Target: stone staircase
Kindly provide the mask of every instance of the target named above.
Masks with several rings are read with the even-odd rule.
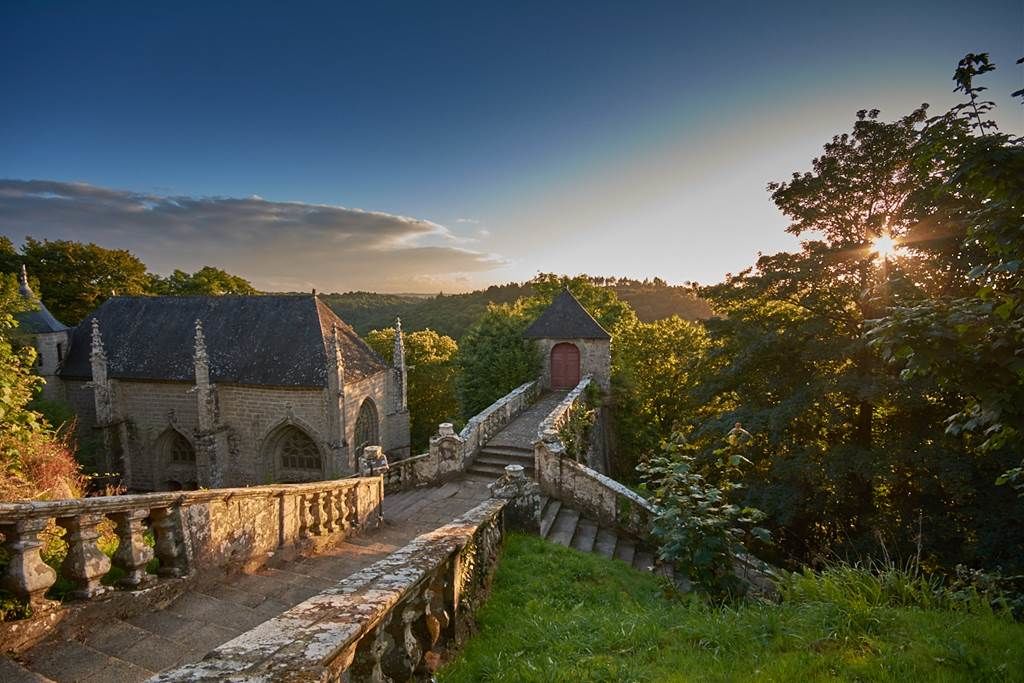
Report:
[[[527,476],[533,478],[534,474],[534,458],[532,449],[512,445],[500,446],[488,444],[482,448],[480,452],[467,469],[467,474],[483,477],[493,480],[501,476],[504,472],[506,466],[512,464],[523,466]]]
[[[544,496],[541,501],[542,508],[540,530],[540,536],[549,541],[584,552],[591,552],[609,559],[621,560],[639,571],[653,572],[664,577],[683,590],[689,589],[682,580],[678,581],[671,566],[656,562],[654,551],[638,541],[612,528],[603,526],[558,500]]]

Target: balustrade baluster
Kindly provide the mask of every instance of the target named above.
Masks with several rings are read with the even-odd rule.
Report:
[[[114,565],[125,571],[125,576],[118,581],[119,585],[131,589],[138,589],[150,581],[146,569],[147,564],[154,556],[153,549],[146,544],[144,536],[146,528],[143,521],[150,513],[145,509],[135,509],[128,511],[113,513],[110,516],[117,525],[116,530],[119,542],[118,548],[112,559]]]
[[[152,527],[155,538],[155,554],[160,563],[158,574],[162,576],[180,577],[188,574],[188,562],[180,520],[180,510],[169,508],[156,508],[151,511]]]
[[[320,509],[323,516],[322,533],[326,534],[330,534],[336,531],[334,509],[334,491],[327,490],[320,493],[321,504]]]
[[[89,599],[109,590],[101,583],[102,577],[110,570],[111,564],[110,559],[97,547],[96,542],[100,534],[97,526],[106,519],[104,515],[99,513],[83,513],[72,517],[58,518],[57,523],[66,530],[65,539],[68,548],[66,557],[61,567],[62,574],[73,583],[75,587],[70,594],[73,598]]]
[[[48,518],[28,518],[9,524],[0,525],[0,533],[4,534],[3,546],[9,559],[6,571],[0,578],[0,586],[18,598],[28,602],[34,610],[40,610],[56,603],[45,598],[44,594],[54,583],[57,577],[56,572],[43,561],[40,554],[42,543],[39,537],[48,524]]]

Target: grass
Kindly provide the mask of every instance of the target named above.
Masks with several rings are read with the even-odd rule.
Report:
[[[1024,681],[1024,626],[1003,614],[994,614],[981,599],[954,601],[936,599],[927,580],[872,579],[865,570],[844,569],[822,575],[797,575],[784,590],[786,597],[781,604],[753,602],[731,607],[712,607],[695,598],[673,595],[659,578],[634,571],[625,564],[563,548],[534,537],[510,535],[497,572],[491,597],[478,613],[479,630],[456,659],[439,672],[441,682],[500,681],[786,681],[854,680],[859,681]]]

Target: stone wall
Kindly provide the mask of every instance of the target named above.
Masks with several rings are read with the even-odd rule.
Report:
[[[525,383],[499,399],[468,421],[466,426],[456,435],[450,423],[442,423],[437,434],[430,439],[429,458],[419,461],[416,466],[416,476],[422,481],[434,481],[464,470],[489,440],[537,399],[540,384],[536,380]]]
[[[0,575],[0,586],[34,607],[31,619],[0,625],[0,640],[9,649],[29,646],[56,623],[70,630],[76,622],[108,608],[124,613],[145,611],[154,599],[165,600],[207,575],[252,571],[274,554],[313,551],[380,524],[384,484],[379,476],[302,484],[86,498],[38,502],[0,504],[0,532],[3,536],[3,548],[11,560]],[[58,575],[40,559],[41,535],[53,521],[67,530],[68,551],[60,573],[72,583],[72,596],[91,601],[83,608],[53,603],[43,596]],[[112,522],[119,542],[112,561],[96,547],[100,527]],[[114,565],[123,572],[119,590],[111,590],[100,583]],[[159,577],[148,574],[145,567],[154,554],[159,560]],[[156,540],[152,548],[143,540],[148,530]]]
[[[506,500],[490,499],[451,523],[420,536],[395,553],[214,650],[201,661],[160,674],[155,681],[275,680],[304,681],[396,681],[429,680],[444,651],[463,642],[473,630],[473,615],[485,599],[504,533],[502,514]]]
[[[267,484],[288,479],[268,446],[276,431],[286,425],[297,426],[315,441],[324,463],[323,478],[332,478],[356,471],[353,452],[330,438],[330,398],[324,389],[220,384],[215,387],[216,429],[211,437],[217,444],[219,481],[226,486]],[[123,467],[127,486],[132,490],[166,490],[169,480],[182,481],[182,474],[170,466],[159,444],[167,430],[177,431],[197,451],[197,477],[192,478],[205,486],[210,480],[204,473],[203,451],[198,440],[199,419],[197,400],[192,383],[116,380],[111,382],[114,417],[123,425],[126,460]],[[392,403],[387,395],[388,370],[345,386],[345,443],[353,444],[360,407],[367,398],[374,402],[378,419],[377,432],[386,451],[395,458],[409,455],[409,412],[386,414]],[[66,380],[63,393],[79,417],[79,440],[98,439],[93,391],[86,382]]]
[[[551,388],[551,375],[550,365],[552,348],[559,343],[568,343],[577,347],[580,352],[580,377],[591,375],[601,388],[606,391],[610,388],[611,361],[609,340],[587,339],[537,339],[536,344],[542,359],[542,370],[541,383],[546,390]]]
[[[60,361],[67,352],[69,347],[69,334],[65,331],[60,332],[36,333],[34,343],[38,356],[36,367],[36,371],[45,381],[42,391],[42,397],[47,400],[64,400],[64,394],[60,380],[56,375]]]

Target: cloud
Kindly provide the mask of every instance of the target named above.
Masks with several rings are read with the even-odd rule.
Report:
[[[471,224],[476,225],[480,223],[480,221],[475,219],[467,218],[457,218],[454,222],[461,224]]]
[[[178,268],[189,270],[212,264],[249,278],[258,287],[270,290],[316,288],[326,291],[353,289],[409,290],[415,282],[463,284],[467,278],[504,266],[507,262],[499,256],[452,245],[458,241],[446,227],[431,221],[387,213],[331,205],[269,201],[255,195],[247,198],[169,196],[112,189],[89,184],[39,180],[0,180],[0,230],[16,241],[27,235],[40,238],[92,241],[107,247],[126,248],[139,255],[153,271],[166,272]]]

